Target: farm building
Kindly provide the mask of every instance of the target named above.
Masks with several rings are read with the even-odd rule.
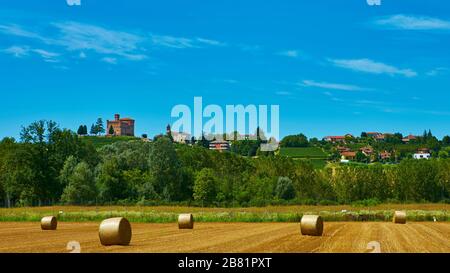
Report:
[[[409,143],[411,140],[415,140],[417,137],[413,135],[409,134],[411,135],[409,135],[401,140],[405,143]]]
[[[230,143],[227,141],[223,141],[218,140],[210,142],[209,149],[212,150],[221,151],[219,152],[225,151],[229,151],[230,149]]]
[[[386,160],[391,158],[392,154],[390,152],[386,151],[379,153],[379,158],[382,160]]]
[[[342,152],[341,154],[341,158],[345,160],[345,159],[350,160],[354,160],[356,157],[356,152],[348,151],[346,152]]]
[[[431,154],[430,153],[418,152],[419,153],[415,153],[413,156],[414,159],[429,159],[431,158]]]

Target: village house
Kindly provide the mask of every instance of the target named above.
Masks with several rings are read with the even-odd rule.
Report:
[[[413,156],[414,159],[429,159],[431,158],[431,154],[430,149],[426,148],[421,148],[417,150],[417,151]]]
[[[372,147],[366,146],[368,147],[364,147],[360,148],[360,150],[364,155],[369,157],[370,156],[374,153],[374,151]]]
[[[341,143],[345,142],[345,136],[327,136],[323,138],[323,140],[329,142],[336,143],[340,142]]]
[[[409,135],[408,136],[403,138],[402,140],[404,143],[408,143],[412,140],[418,139],[417,138],[417,137],[411,134]]]
[[[390,152],[386,151],[382,152],[380,152],[379,155],[379,159],[382,160],[387,160],[391,158],[392,154]]]
[[[227,141],[220,140],[217,140],[210,142],[209,147],[210,150],[214,150],[222,152],[225,151],[229,151],[230,149],[230,143]]]
[[[366,133],[367,137],[374,138],[379,135],[381,135],[381,133],[377,132],[368,132]]]
[[[341,155],[341,159],[346,160],[354,160],[356,157],[356,152],[348,151],[340,153]]]
[[[187,133],[181,132],[171,132],[171,134],[173,141],[177,143],[184,144],[189,143],[191,140],[191,135]]]
[[[115,118],[113,121],[107,120],[107,128],[106,130],[107,136],[134,136],[135,126],[135,120],[130,118],[120,118],[120,114],[115,114]],[[113,133],[110,133],[111,128],[113,129]]]

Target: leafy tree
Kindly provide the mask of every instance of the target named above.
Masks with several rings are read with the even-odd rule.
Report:
[[[96,183],[99,193],[99,197],[101,201],[105,202],[109,202],[121,200],[127,198],[128,194],[128,188],[126,183],[122,177],[122,172],[120,168],[119,160],[115,156],[101,163],[98,167],[98,174],[96,178]]]
[[[216,177],[213,170],[208,168],[204,168],[195,176],[195,182],[193,190],[193,194],[194,200],[199,201],[203,204],[209,204],[215,200],[216,194]]]
[[[443,137],[442,142],[443,145],[450,145],[450,136],[447,135]]]
[[[287,177],[279,177],[275,191],[278,198],[286,200],[289,200],[295,198],[295,190],[293,185],[292,180]]]
[[[158,195],[154,189],[154,180],[152,176],[148,172],[144,172],[139,169],[134,169],[130,170],[123,171],[123,178],[129,189],[130,187],[130,198],[142,202],[159,199]]]
[[[151,148],[149,156],[149,166],[150,174],[155,178],[155,190],[164,199],[173,201],[180,200],[183,195],[181,187],[182,178],[180,169],[181,169],[180,163],[175,150],[174,144],[166,137],[162,137],[154,142]]]
[[[84,129],[83,125],[80,125],[77,131],[78,136],[79,135],[83,135],[84,133]]]
[[[73,170],[73,172],[68,178],[68,184],[65,189],[61,197],[61,201],[68,204],[83,204],[91,202],[96,199],[96,188],[95,184],[94,175],[88,164],[84,162],[80,162]]]
[[[309,144],[307,137],[303,134],[300,134],[296,135],[291,135],[284,137],[281,141],[280,146],[283,147],[307,147]]]
[[[91,125],[90,134],[92,135],[96,135],[100,132],[98,132],[98,128],[93,124]]]
[[[360,151],[359,150],[356,154],[356,158],[355,158],[357,162],[366,163],[368,163],[370,160],[365,154]]]
[[[69,156],[66,160],[63,167],[61,171],[60,170],[59,180],[62,186],[65,187],[69,184],[69,180],[78,164],[78,160],[73,156]]]
[[[101,134],[105,133],[105,131],[102,118],[98,118],[95,124],[97,134]]]
[[[109,135],[115,135],[115,132],[113,126],[111,125],[109,129]]]

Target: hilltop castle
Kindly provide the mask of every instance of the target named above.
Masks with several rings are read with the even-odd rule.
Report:
[[[111,121],[107,119],[107,126],[106,131],[107,135],[111,135],[110,132],[110,128],[112,127],[114,131],[114,135],[117,136],[134,136],[135,120],[130,118],[123,118],[121,119],[119,114],[115,114],[115,120]]]

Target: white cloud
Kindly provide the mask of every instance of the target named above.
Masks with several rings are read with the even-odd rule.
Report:
[[[376,74],[387,74],[392,76],[395,75],[399,75],[407,77],[413,77],[417,76],[417,72],[410,69],[402,69],[386,64],[368,59],[328,59],[332,64],[339,67],[356,71],[369,73]]]
[[[15,57],[19,58],[35,54],[36,55],[40,56],[45,62],[58,62],[57,58],[60,54],[48,51],[41,49],[37,49],[31,48],[28,46],[12,46],[8,48],[1,51],[4,53],[10,54]]]
[[[449,69],[447,68],[441,67],[437,67],[439,68],[436,68],[428,72],[427,73],[426,75],[431,77],[440,75],[445,74],[449,72]]]
[[[9,25],[0,25],[0,32],[4,33],[5,34],[12,35],[25,38],[35,39],[39,40],[43,42],[50,42],[50,40],[36,33],[24,29],[20,26],[18,25],[13,24]]]
[[[41,56],[42,58],[47,59],[53,59],[59,56],[61,54],[59,54],[52,52],[47,51],[42,49],[32,49],[33,52]]]
[[[218,46],[226,46],[226,43],[221,42],[219,41],[208,39],[200,38],[196,38],[196,40],[200,43],[207,44],[205,45]]]
[[[304,80],[300,85],[308,87],[315,87],[325,89],[339,90],[348,91],[357,91],[368,90],[365,88],[363,88],[355,85],[343,84],[336,83],[320,82],[315,81],[311,80]]]
[[[286,51],[282,51],[277,53],[278,55],[292,58],[298,58],[299,56],[299,52],[296,50],[288,50]]]
[[[178,37],[168,36],[155,35],[151,35],[151,39],[154,45],[180,49],[183,48],[191,48],[196,47],[191,39]]]
[[[12,46],[3,50],[2,51],[2,52],[13,55],[15,57],[20,58],[29,55],[29,49],[28,47],[20,46]]]
[[[112,57],[105,57],[101,59],[101,61],[106,63],[113,64],[117,64],[117,59]]]
[[[225,46],[225,43],[220,42],[215,40],[200,38],[193,38],[177,37],[165,35],[159,35],[151,34],[151,40],[154,45],[159,46],[179,49],[190,48],[200,48],[204,46]]]
[[[292,95],[292,93],[287,91],[278,91],[277,90],[276,95],[283,96],[287,96]]]
[[[92,50],[100,54],[116,55],[131,60],[142,60],[146,58],[139,48],[139,44],[144,43],[144,38],[138,35],[126,32],[111,30],[98,26],[69,21],[70,22],[56,23],[52,24],[59,30],[60,36],[53,42],[57,45],[62,46],[71,51],[78,50]]]
[[[374,23],[376,25],[390,28],[408,30],[450,30],[450,21],[442,20],[442,19],[424,16],[417,16],[398,14],[387,17],[375,20]]]
[[[117,62],[118,58],[133,61],[141,61],[148,58],[147,51],[156,46],[174,48],[200,48],[212,46],[225,46],[226,44],[216,40],[196,37],[197,38],[188,38],[159,35],[142,35],[135,33],[110,29],[95,25],[69,21],[52,23],[49,25],[57,31],[50,31],[51,35],[42,35],[36,28],[27,30],[21,26],[13,24],[7,25],[0,25],[0,33],[37,41],[48,46],[57,47],[61,47],[68,51],[76,51],[78,55],[81,59],[86,58],[86,51],[92,51],[98,54],[104,55],[107,60],[114,57]],[[35,53],[48,60],[55,56],[48,55],[51,52],[43,50]],[[16,52],[17,56],[23,55],[18,48],[13,48]]]

